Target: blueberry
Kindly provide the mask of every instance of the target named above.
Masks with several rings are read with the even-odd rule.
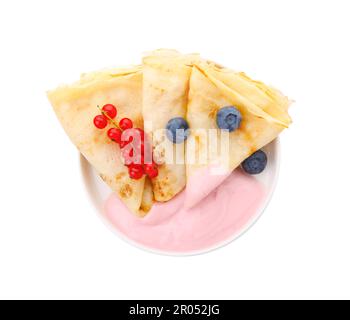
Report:
[[[258,150],[245,160],[242,163],[242,167],[246,173],[251,174],[258,174],[262,172],[265,168],[267,164],[267,157],[265,153],[261,150]]]
[[[181,117],[177,117],[170,120],[169,121],[166,126],[167,131],[166,134],[169,140],[174,143],[181,143],[187,139],[189,135],[189,126],[185,119]]]
[[[240,112],[236,107],[232,106],[227,106],[222,108],[217,112],[217,113],[216,119],[217,125],[220,129],[225,129],[231,132],[239,128],[241,123],[242,117],[241,113]]]

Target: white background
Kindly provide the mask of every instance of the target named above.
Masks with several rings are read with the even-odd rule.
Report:
[[[0,96],[2,117],[0,123],[1,154],[0,199],[0,298],[232,298],[350,298],[350,160],[349,156],[350,102],[349,1],[151,1],[62,1],[0,1]],[[186,52],[196,52],[276,86],[296,101],[291,110],[294,124],[281,135],[282,159],[280,179],[272,201],[262,217],[250,231],[227,247],[206,255],[182,258],[160,256],[141,251],[125,243],[109,231],[101,222],[90,203],[82,183],[77,152],[61,129],[45,96],[45,91],[61,83],[76,79],[83,72],[110,66],[138,63],[142,52],[162,47],[173,48]]]

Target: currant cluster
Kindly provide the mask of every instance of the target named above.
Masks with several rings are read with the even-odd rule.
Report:
[[[150,163],[145,163],[145,148],[147,141],[146,142],[145,132],[139,128],[133,128],[133,123],[131,119],[127,118],[122,118],[118,123],[114,120],[117,115],[117,108],[111,104],[105,104],[101,110],[98,106],[101,113],[94,118],[93,122],[96,128],[101,129],[105,129],[109,123],[114,126],[107,131],[108,137],[113,141],[119,144],[124,164],[128,167],[129,176],[133,179],[141,179],[145,174],[151,179],[158,176],[158,169],[157,164],[153,161]],[[134,137],[140,137],[140,140],[136,148],[127,148],[128,145],[133,142]],[[123,133],[126,130],[132,130],[128,136],[127,140],[122,139]],[[130,159],[136,159],[141,160],[136,163]]]

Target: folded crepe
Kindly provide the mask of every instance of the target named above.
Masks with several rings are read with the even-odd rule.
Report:
[[[69,86],[63,86],[47,94],[64,129],[74,144],[105,181],[131,211],[139,216],[145,216],[150,210],[155,200],[160,202],[169,201],[187,185],[185,206],[190,207],[198,203],[215,188],[237,167],[250,155],[276,138],[280,132],[290,124],[291,120],[288,114],[289,100],[278,91],[260,82],[252,80],[244,74],[224,68],[212,62],[201,59],[197,54],[183,55],[174,50],[161,49],[150,53],[144,57],[142,66],[115,69],[84,74],[78,82]],[[93,118],[101,112],[96,107],[111,103],[118,108],[118,118],[127,117],[133,120],[134,127],[143,128],[153,143],[153,157],[159,164],[157,177],[153,179],[143,178],[136,180],[129,178],[128,169],[122,162],[119,145],[108,138],[106,133],[109,127],[104,130],[97,130],[93,124]],[[243,118],[240,128],[230,133],[218,129],[216,122],[216,115],[219,108],[232,105],[239,109]],[[173,144],[166,136],[166,126],[168,121],[177,117],[185,118],[190,126],[191,133],[186,143]],[[207,145],[214,133],[208,134],[208,129],[215,129],[216,144]],[[227,157],[221,155],[228,150]],[[195,160],[189,158],[194,155]],[[228,140],[228,145],[223,144]]]
[[[189,80],[191,73],[191,66],[193,62],[199,59],[197,55],[182,55],[174,50],[157,50],[144,57],[143,62],[143,116],[145,124],[145,130],[149,135],[153,137],[153,156],[158,163],[163,163],[158,167],[159,172],[158,176],[152,180],[155,200],[163,202],[171,199],[185,187],[186,183],[186,172],[184,159],[185,155],[185,143],[177,144],[173,144],[166,136],[165,128],[169,120],[176,117],[186,118],[188,93],[189,89]]]
[[[127,117],[133,121],[135,127],[143,128],[142,109],[142,71],[140,66],[120,69],[108,70],[82,75],[81,80],[71,86],[63,86],[48,93],[48,97],[60,122],[70,139],[83,155],[96,170],[102,178],[120,198],[132,212],[143,217],[151,208],[153,201],[152,184],[144,178],[135,181],[129,177],[128,168],[122,163],[119,145],[108,138],[106,133],[109,127],[104,130],[98,130],[93,124],[93,118],[101,112],[96,107],[111,103],[118,108],[118,118]]]
[[[259,82],[253,81],[243,74],[220,68],[216,65],[206,62],[198,62],[192,71],[190,82],[189,101],[187,109],[187,120],[191,129],[191,135],[188,141],[186,155],[195,154],[195,161],[186,165],[187,184],[185,205],[190,208],[200,201],[214,189],[237,167],[250,155],[275,139],[283,129],[287,127],[291,121],[287,111],[290,101],[277,91]],[[217,146],[208,150],[208,136],[201,129],[218,129],[216,122],[216,115],[218,110],[226,106],[234,106],[242,113],[242,121],[240,127],[232,132],[216,131]],[[208,175],[212,175],[210,184],[202,183],[198,189],[198,179],[205,180]],[[223,152],[229,150],[227,160],[221,152],[220,145]],[[224,137],[228,140],[228,147],[222,145]],[[216,168],[209,172],[207,168]]]
[[[250,101],[280,122],[283,126],[288,127],[291,122],[291,118],[287,112],[291,102],[289,99],[276,89],[268,86],[262,82],[254,80],[249,77],[243,72],[237,72],[208,61],[200,61],[197,65],[213,79],[221,81],[225,85],[229,87],[241,96],[250,100]]]

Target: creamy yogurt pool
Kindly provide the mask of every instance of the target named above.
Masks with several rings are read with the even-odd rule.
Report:
[[[111,195],[105,203],[104,214],[108,221],[125,237],[142,246],[168,253],[190,253],[212,248],[232,238],[243,230],[255,216],[261,207],[266,196],[265,186],[252,176],[244,174],[240,169],[236,169],[213,191],[198,203],[190,208],[184,203],[194,203],[188,196],[197,193],[183,191],[167,203],[155,203],[148,215],[143,218],[137,217],[131,213],[116,195]],[[218,180],[208,175],[205,179],[202,175],[203,180],[208,184],[212,182],[217,184]],[[196,183],[190,183],[187,188],[196,188]]]

